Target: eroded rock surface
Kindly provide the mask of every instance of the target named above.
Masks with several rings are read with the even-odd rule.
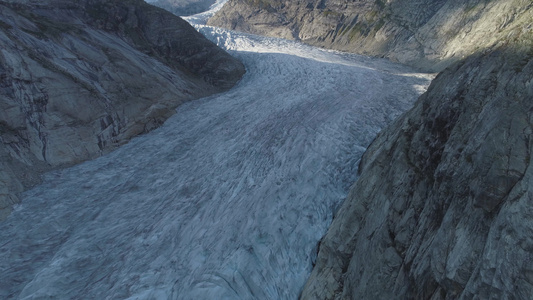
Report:
[[[95,0],[73,1],[0,1],[0,158],[0,219],[8,213],[12,204],[18,201],[16,194],[39,181],[39,174],[51,168],[73,164],[102,154],[126,142],[132,137],[157,127],[169,117],[180,103],[228,89],[238,81],[244,72],[243,65],[203,37],[184,21],[165,11],[147,4],[142,0],[116,1]]]
[[[223,8],[207,24],[253,33],[298,40],[318,46],[368,55],[383,57],[430,71],[439,71],[453,63],[479,50],[489,47],[530,26],[533,15],[531,8],[533,4],[530,0],[472,0],[466,1],[444,0],[416,0],[394,1],[372,0],[355,1],[341,0],[306,0],[292,1],[270,0],[229,0]]]
[[[529,168],[532,155],[533,70],[532,31],[520,32],[516,42],[476,54],[440,73],[413,109],[378,135],[363,157],[360,167],[360,176],[321,243],[316,265],[302,295],[302,299],[529,299],[533,293],[533,185],[533,170]]]

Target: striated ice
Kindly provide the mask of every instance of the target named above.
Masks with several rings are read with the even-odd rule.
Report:
[[[407,109],[427,86],[431,77],[385,61],[318,49],[288,41],[254,36],[198,25],[200,31],[244,62],[248,72],[238,85],[228,92],[185,104],[160,128],[137,138],[110,154],[71,168],[47,173],[42,184],[24,193],[22,202],[5,222],[0,223],[0,298],[15,299],[51,298],[68,299],[297,299],[310,272],[316,255],[317,244],[331,222],[334,213],[355,180],[359,160],[366,147],[383,127]]]

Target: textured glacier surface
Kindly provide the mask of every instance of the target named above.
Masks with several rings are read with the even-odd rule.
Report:
[[[359,160],[365,148],[383,127],[412,105],[417,96],[426,89],[431,77],[385,61],[318,49],[283,40],[259,37],[198,25],[199,30],[244,62],[248,72],[239,84],[228,92],[184,104],[161,128],[137,138],[110,154],[74,167],[47,173],[42,184],[24,193],[22,202],[5,222],[0,223],[0,299],[296,299],[310,273],[320,239],[326,231],[335,211],[355,179]]]

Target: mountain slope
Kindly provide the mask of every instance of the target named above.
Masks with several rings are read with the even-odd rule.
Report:
[[[533,126],[533,31],[517,32],[517,39],[512,43],[476,54],[452,66],[439,74],[413,109],[379,134],[364,155],[360,167],[360,175],[321,243],[316,265],[302,295],[302,299],[528,299],[533,295],[533,251],[533,185],[533,172],[530,168]]]
[[[532,2],[528,0],[471,0],[467,1],[445,0],[432,1],[428,0],[385,1],[379,0],[350,1],[344,0],[306,0],[294,1],[264,0],[230,0],[214,17],[209,20],[208,24],[253,33],[299,40],[312,45],[368,55],[383,57],[430,71],[439,71],[452,63],[478,51],[496,44],[530,25],[533,18],[531,10]]]
[[[200,35],[186,22],[163,10],[147,4],[140,0],[116,1],[93,0],[55,1],[0,1],[0,113],[0,219],[8,213],[12,204],[18,201],[16,193],[39,181],[39,174],[43,171],[93,158],[126,142],[133,136],[157,127],[174,112],[174,108],[183,102],[228,89],[239,80],[244,72],[243,65]]]

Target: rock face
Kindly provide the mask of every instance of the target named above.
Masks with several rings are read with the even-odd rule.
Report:
[[[269,0],[229,0],[215,16],[209,20],[208,24],[252,33],[298,40],[317,46],[381,57],[385,57],[429,71],[439,71],[450,64],[478,51],[496,44],[525,27],[531,26],[533,15],[531,11],[532,4],[530,0],[470,0],[466,1],[448,0],[406,0],[402,1],[368,0],[357,1],[341,0],[305,0],[291,1]]]
[[[302,295],[302,299],[530,299],[533,293],[533,169],[529,169],[532,158],[533,105],[533,29],[524,29],[505,45],[481,52],[453,65],[438,75],[413,109],[381,133],[367,150],[360,165],[360,176],[321,243],[316,265]]]
[[[183,20],[161,9],[151,6],[140,0],[117,1],[95,0],[72,1],[54,0],[50,1],[0,1],[0,157],[0,219],[9,213],[11,205],[18,201],[16,194],[39,181],[40,172],[94,158],[126,142],[132,137],[155,128],[171,115],[180,103],[228,89],[238,81],[244,72],[243,65],[205,39]]]
[[[152,0],[147,2],[167,10],[179,16],[187,16],[203,12],[208,10],[211,5],[215,3],[215,0]]]

